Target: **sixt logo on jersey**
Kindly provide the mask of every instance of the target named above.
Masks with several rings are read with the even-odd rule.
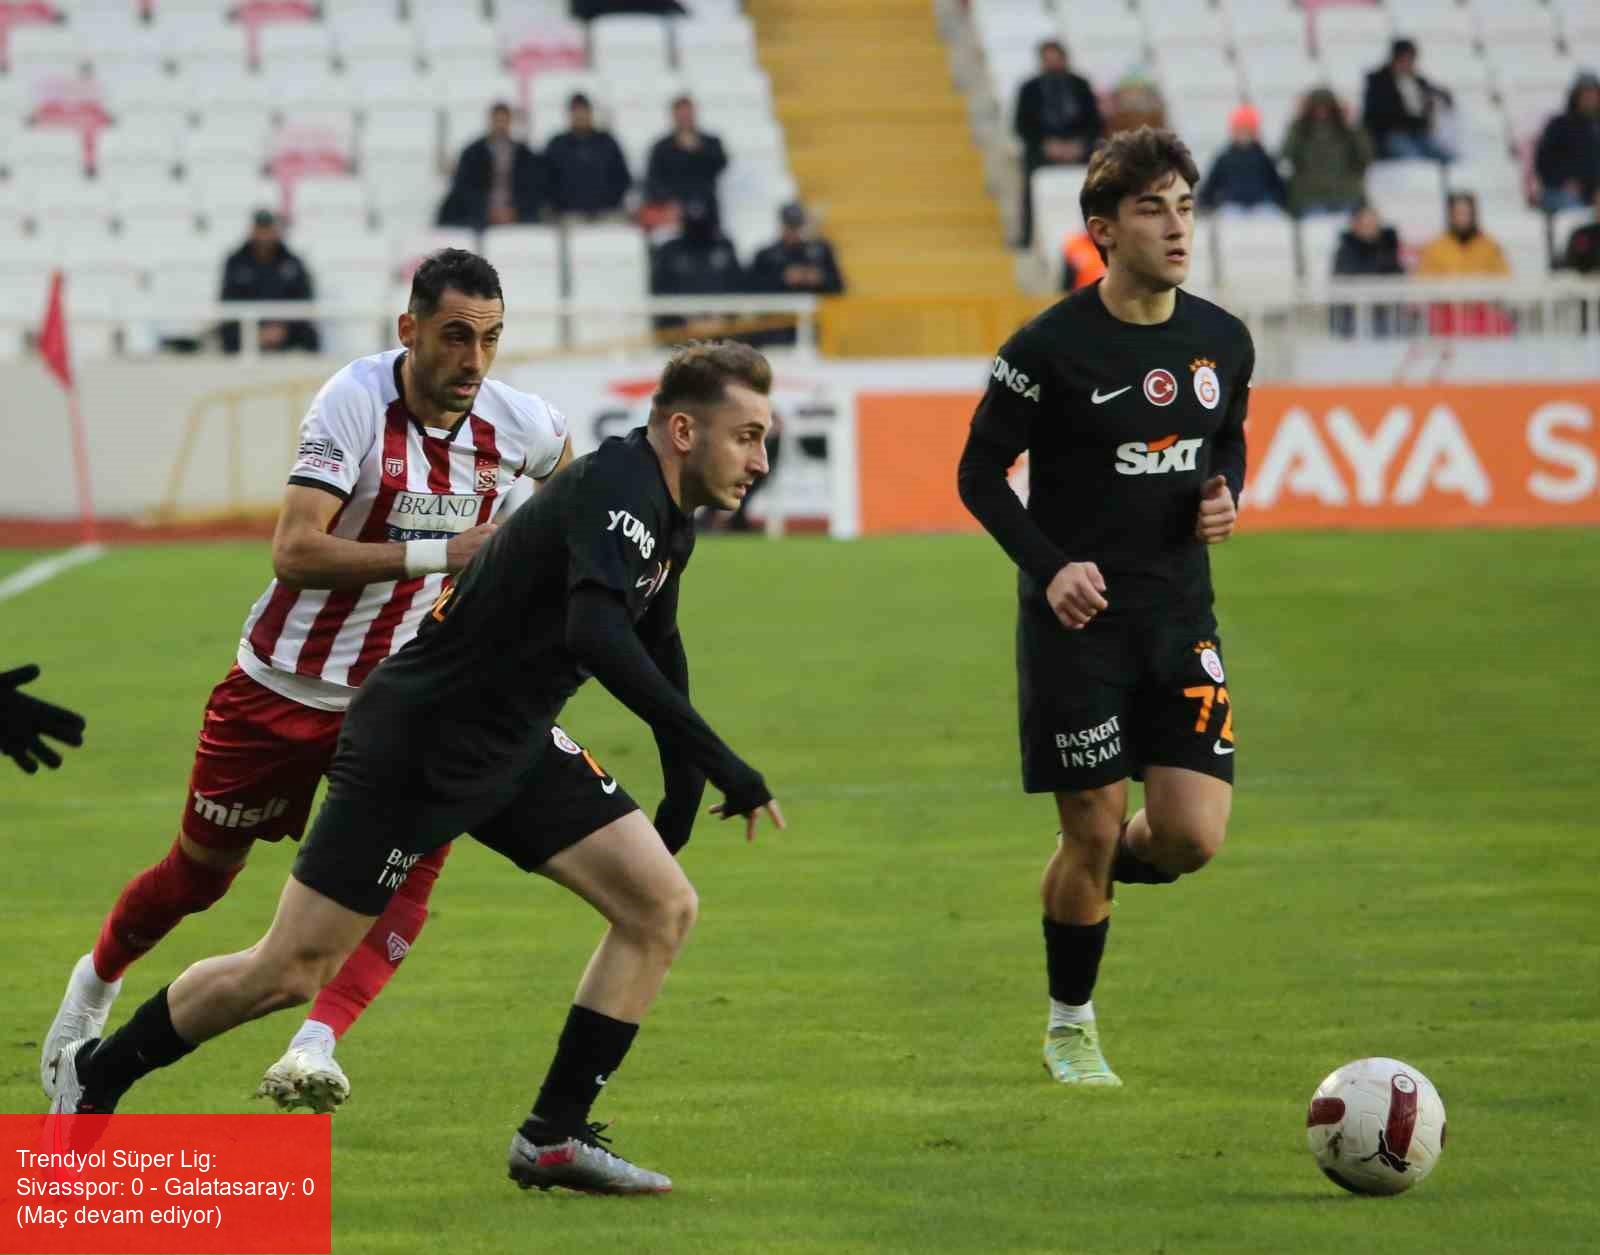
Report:
[[[1118,474],[1130,476],[1195,471],[1197,454],[1203,442],[1202,438],[1180,439],[1174,434],[1154,441],[1123,443],[1117,447],[1117,462],[1115,469]]]
[[[1003,383],[1014,392],[1038,404],[1041,400],[1040,385],[1031,381],[1029,376],[1012,368],[1002,357],[996,356],[992,371],[992,377]]]
[[[636,544],[644,558],[650,559],[655,546],[655,540],[642,522],[626,511],[608,511],[610,521],[607,529],[608,533],[620,529],[625,537]]]

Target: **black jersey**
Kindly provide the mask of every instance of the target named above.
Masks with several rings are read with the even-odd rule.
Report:
[[[656,730],[658,741],[672,741],[726,792],[760,793],[760,776],[729,751],[687,703],[687,673],[676,623],[677,585],[694,546],[694,527],[668,491],[656,454],[641,427],[572,462],[501,526],[425,616],[417,636],[376,670],[352,703],[349,721],[359,735],[418,765],[432,788],[451,794],[482,788],[489,782],[524,769],[566,700],[592,672]]]
[[[1237,502],[1245,472],[1244,420],[1255,352],[1244,323],[1218,306],[1179,289],[1172,317],[1156,326],[1124,323],[1104,307],[1098,282],[1069,296],[1014,333],[996,357],[987,391],[976,411],[960,472],[961,498],[1023,570],[1018,589],[1024,598],[1038,597],[1063,565],[1092,560],[1106,579],[1110,615],[1158,607],[1182,609],[1210,605],[1211,593],[1207,547],[1194,536],[1201,486],[1213,473],[1225,476]],[[1006,471],[1023,451],[1028,453],[1028,502],[1025,513],[1005,482]]]

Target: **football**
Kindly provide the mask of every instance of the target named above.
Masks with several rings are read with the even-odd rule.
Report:
[[[1307,1143],[1322,1173],[1344,1189],[1364,1195],[1394,1195],[1414,1187],[1430,1174],[1443,1150],[1446,1137],[1445,1107],[1433,1084],[1417,1069],[1397,1059],[1378,1057],[1355,1060],[1332,1072],[1314,1091],[1307,1113]]]

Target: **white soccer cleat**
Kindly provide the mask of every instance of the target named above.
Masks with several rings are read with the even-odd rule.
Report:
[[[59,1008],[43,1040],[40,1063],[41,1084],[47,1097],[56,1098],[58,1065],[69,1043],[100,1037],[123,983],[121,978],[108,984],[100,979],[94,969],[92,955],[86,953],[75,965]]]
[[[606,1148],[610,1140],[601,1135],[605,1125],[590,1124],[567,1136],[552,1133],[550,1142],[533,1142],[520,1130],[513,1136],[508,1153],[508,1176],[523,1189],[547,1190],[557,1186],[583,1193],[624,1195],[669,1193],[673,1187],[670,1178],[631,1163]]]
[[[80,1050],[91,1044],[89,1038],[69,1042],[59,1051],[53,1073],[53,1083],[50,1090],[51,1104],[49,1109],[50,1115],[68,1115],[79,1114],[85,1088],[79,1077],[76,1066],[76,1060]]]
[[[269,1098],[282,1110],[291,1110],[303,1106],[317,1113],[330,1113],[348,1099],[352,1086],[331,1052],[303,1046],[291,1046],[265,1073],[254,1096]]]

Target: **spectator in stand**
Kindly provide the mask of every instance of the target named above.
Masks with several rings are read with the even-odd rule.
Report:
[[[226,259],[220,299],[225,302],[307,301],[315,299],[311,277],[304,263],[284,245],[277,217],[264,208],[254,214],[252,230],[246,242]],[[320,335],[314,323],[306,320],[264,321],[259,325],[258,347],[261,352],[303,351],[316,352],[320,346]],[[231,354],[241,351],[241,323],[232,321],[221,324],[220,330],[224,351]]]
[[[1588,71],[1578,76],[1570,90],[1565,111],[1549,119],[1538,141],[1534,162],[1541,189],[1542,208],[1550,212],[1579,207],[1590,201],[1600,184],[1600,78]]]
[[[650,202],[675,204],[681,216],[687,204],[694,202],[708,210],[713,224],[720,220],[716,183],[729,162],[719,137],[701,131],[697,124],[695,103],[689,95],[681,95],[671,103],[673,130],[654,144],[650,153],[646,176],[646,196]]]
[[[1332,264],[1333,275],[1340,277],[1367,277],[1404,275],[1404,270],[1400,260],[1398,236],[1393,227],[1383,225],[1376,210],[1369,205],[1361,205],[1354,212],[1338,243]],[[1356,323],[1355,306],[1334,305],[1330,311],[1332,329],[1337,336],[1354,336]],[[1395,322],[1396,310],[1380,303],[1373,310],[1373,330],[1378,337],[1390,334]]]
[[[1376,209],[1369,205],[1362,205],[1353,213],[1349,225],[1340,238],[1333,261],[1333,274],[1337,276],[1366,276],[1399,275],[1404,273],[1399,254],[1399,241],[1395,228],[1382,224]]]
[[[458,159],[449,192],[438,213],[438,225],[479,229],[494,225],[537,222],[545,197],[543,162],[528,145],[512,136],[512,107],[499,101],[490,108],[488,133],[464,147]]]
[[[1048,39],[1038,46],[1040,73],[1021,84],[1015,106],[1014,129],[1023,146],[1023,182],[1020,235],[1023,248],[1032,242],[1031,176],[1036,170],[1053,164],[1086,165],[1092,152],[1105,133],[1105,125],[1093,90],[1086,78],[1071,72],[1064,44]]]
[[[1440,106],[1451,107],[1454,102],[1450,92],[1422,77],[1416,70],[1418,55],[1416,44],[1410,39],[1394,40],[1389,62],[1367,75],[1363,105],[1363,122],[1381,159],[1425,158],[1447,163],[1455,158],[1434,133],[1435,114]]]
[[[652,258],[651,292],[659,296],[692,295],[723,295],[743,292],[748,287],[734,246],[722,233],[709,202],[692,198],[681,205],[681,234],[657,247]],[[671,339],[715,338],[726,334],[726,320],[716,315],[696,315],[689,318],[675,315],[657,317],[656,328],[677,332]]]
[[[1499,243],[1481,230],[1478,219],[1476,198],[1468,192],[1453,192],[1446,201],[1447,230],[1423,248],[1418,258],[1417,275],[1431,277],[1469,275],[1509,275],[1510,267]]]
[[[844,283],[831,244],[819,235],[807,233],[808,220],[804,205],[795,202],[784,206],[779,213],[780,236],[778,240],[757,251],[747,272],[747,288],[752,293],[805,293],[829,295],[843,293]],[[790,319],[782,319],[783,325],[739,337],[754,347],[786,346],[797,343],[797,326]]]
[[[1576,228],[1570,235],[1563,254],[1564,267],[1585,275],[1600,273],[1600,187],[1597,187],[1593,195],[1594,216],[1592,221]]]
[[[780,234],[778,240],[758,251],[753,259],[748,276],[749,291],[760,293],[799,293],[838,294],[844,291],[844,283],[831,245],[824,237],[807,233],[808,219],[804,206],[797,201],[784,206],[779,214]]]
[[[595,128],[592,103],[584,93],[574,93],[568,102],[569,128],[551,138],[545,151],[550,206],[556,214],[591,221],[621,215],[631,179],[624,154],[611,132]]]
[[[1363,129],[1350,125],[1337,98],[1328,87],[1318,87],[1309,92],[1289,129],[1279,157],[1289,168],[1288,207],[1296,217],[1314,214],[1353,212],[1364,200],[1364,172],[1373,159],[1371,143]]]
[[[1085,229],[1068,235],[1062,245],[1063,266],[1062,277],[1062,291],[1073,291],[1098,281],[1106,272],[1106,265],[1098,247]]]
[[[1230,143],[1215,159],[1199,190],[1198,202],[1204,209],[1283,210],[1287,201],[1287,190],[1274,161],[1259,141],[1260,117],[1258,110],[1248,104],[1234,109],[1229,119]]]

